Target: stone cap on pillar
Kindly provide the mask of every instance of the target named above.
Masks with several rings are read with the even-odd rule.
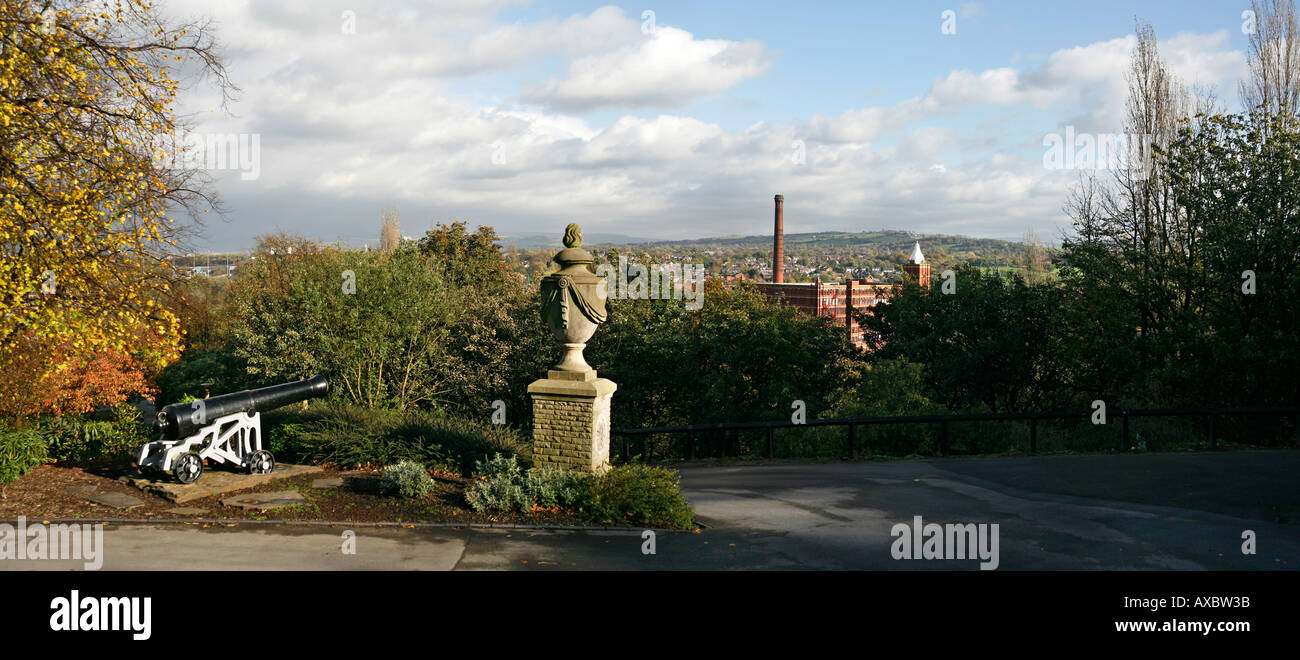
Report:
[[[616,391],[617,385],[612,381],[602,378],[595,378],[591,380],[572,380],[549,378],[536,380],[528,386],[529,395],[537,394],[591,398],[610,395]]]
[[[578,381],[592,381],[597,379],[597,371],[593,369],[582,371],[565,371],[554,369],[547,371],[547,378],[553,380]]]

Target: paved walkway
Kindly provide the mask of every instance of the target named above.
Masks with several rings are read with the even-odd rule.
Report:
[[[638,569],[789,569],[978,570],[978,560],[901,561],[891,558],[892,526],[921,516],[926,523],[998,523],[1001,570],[1178,569],[1300,569],[1300,451],[1257,451],[1253,452],[958,459],[840,464],[683,468],[683,490],[707,527],[700,533],[658,533],[655,555],[643,555],[640,532],[356,527],[356,555],[341,552],[344,528],[242,524],[234,527],[145,524],[109,525],[105,535],[105,569],[390,569],[554,569],[615,570]],[[77,568],[82,562],[0,560],[0,570]],[[1242,555],[1242,531],[1255,531],[1258,554]]]

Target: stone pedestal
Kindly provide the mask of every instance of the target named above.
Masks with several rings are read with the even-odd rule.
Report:
[[[533,403],[533,459],[536,466],[553,465],[563,468],[602,474],[610,468],[610,448],[609,439],[611,398],[618,386],[608,379],[596,378],[596,370],[572,371],[549,370],[547,378],[535,381],[527,388]]]

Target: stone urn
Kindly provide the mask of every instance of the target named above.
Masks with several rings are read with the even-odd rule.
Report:
[[[544,278],[541,283],[541,315],[552,331],[554,337],[565,349],[562,359],[552,370],[568,374],[594,377],[594,370],[586,363],[583,353],[586,343],[607,317],[606,301],[608,295],[606,279],[592,272],[593,255],[581,248],[582,242],[581,228],[576,224],[568,224],[563,243],[565,248],[555,255],[554,259],[562,269]]]
[[[611,399],[618,386],[609,379],[599,378],[583,357],[583,348],[606,317],[607,282],[591,271],[592,255],[581,248],[582,238],[579,226],[571,223],[566,230],[563,249],[554,258],[562,269],[543,279],[541,286],[541,316],[565,351],[561,361],[547,373],[547,377],[533,382],[527,387],[533,406],[532,459],[535,465],[600,474],[610,469],[610,436]]]

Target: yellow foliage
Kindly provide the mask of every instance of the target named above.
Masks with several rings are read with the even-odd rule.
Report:
[[[60,346],[64,362],[48,364],[28,385],[35,388],[65,369],[68,362],[111,351],[127,352],[145,364],[162,365],[179,356],[181,339],[179,319],[156,301],[171,275],[158,259],[175,234],[167,216],[169,204],[184,202],[186,175],[157,166],[154,137],[177,129],[173,106],[177,85],[167,65],[176,48],[200,52],[206,48],[202,33],[180,42],[183,31],[165,28],[149,2],[121,0],[112,13],[95,14],[104,4],[94,0],[63,0],[40,12],[45,3],[0,2],[0,146],[0,346],[0,374],[13,377],[22,347]]]

